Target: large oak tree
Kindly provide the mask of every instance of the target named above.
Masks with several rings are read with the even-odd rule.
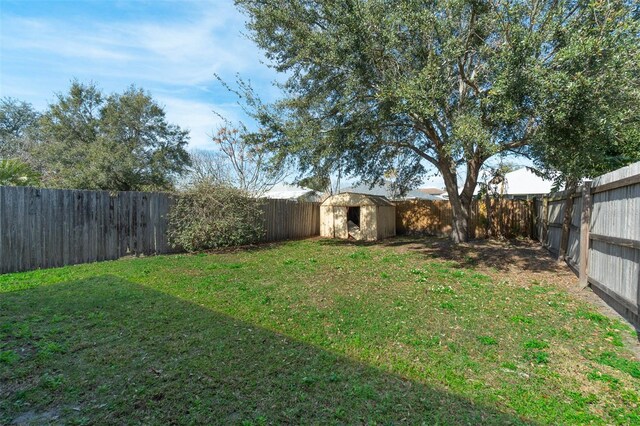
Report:
[[[276,70],[285,73],[284,98],[273,106],[253,102],[255,117],[273,134],[268,146],[283,158],[292,158],[301,170],[312,175],[325,175],[338,169],[374,183],[392,169],[400,182],[414,182],[430,167],[435,167],[443,177],[453,210],[453,241],[468,240],[470,207],[479,172],[487,159],[498,154],[527,151],[534,145],[538,154],[544,153],[556,128],[579,124],[578,129],[590,129],[589,120],[602,119],[591,113],[573,115],[580,123],[556,119],[551,108],[578,111],[591,105],[577,105],[596,75],[600,81],[611,81],[612,90],[627,93],[613,98],[637,101],[638,13],[633,2],[618,0],[535,0],[525,1],[441,0],[435,1],[413,0],[394,1],[376,0],[236,0],[248,17],[248,27],[255,42],[265,51]],[[629,105],[611,105],[611,120],[620,120]]]

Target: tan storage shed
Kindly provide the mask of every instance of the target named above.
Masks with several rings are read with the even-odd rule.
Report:
[[[320,218],[321,224],[320,235],[324,237],[371,241],[391,237],[396,235],[395,205],[385,197],[358,193],[342,193],[327,198],[320,206]]]

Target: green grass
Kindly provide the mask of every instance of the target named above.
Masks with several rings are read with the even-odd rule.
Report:
[[[327,241],[300,241],[252,250],[220,254],[156,256],[0,276],[0,424],[21,422],[81,424],[356,424],[638,424],[640,420],[640,367],[620,336],[629,329],[551,284],[533,282],[526,288],[436,259],[383,246],[352,245]]]

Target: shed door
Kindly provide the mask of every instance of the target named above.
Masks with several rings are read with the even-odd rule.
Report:
[[[347,214],[347,207],[334,206],[334,230],[336,238],[348,239]]]
[[[368,241],[377,240],[377,213],[378,206],[363,206],[361,209],[361,223],[360,227],[361,233],[363,239]]]
[[[335,238],[334,229],[334,219],[333,206],[320,206],[321,216],[321,231],[320,235],[324,237]]]

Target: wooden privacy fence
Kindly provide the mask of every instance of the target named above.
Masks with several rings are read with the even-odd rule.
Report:
[[[126,255],[155,254],[175,252],[167,240],[168,216],[172,202],[170,193],[120,192],[114,194],[104,191],[43,189],[27,187],[0,187],[0,273],[5,273],[116,259]],[[284,200],[265,200],[263,205],[265,234],[263,241],[277,241],[319,235],[319,203],[309,203]]]
[[[268,199],[263,205],[265,235],[263,241],[267,242],[272,241],[278,241],[315,236],[320,235],[320,203],[316,202],[300,202],[288,200]]]
[[[584,185],[572,198],[570,227],[563,230],[563,220],[569,194],[563,192],[537,199],[535,207],[538,218],[536,225],[541,243],[553,253],[565,259],[570,266],[579,274],[581,285],[590,286],[606,301],[633,322],[640,324],[639,308],[640,304],[640,162],[599,177]]]
[[[470,224],[469,223],[471,234],[478,238],[499,235],[506,237],[535,237],[533,200],[513,200],[501,198],[492,198],[473,201]],[[417,233],[441,236],[448,236],[452,228],[452,211],[449,201],[431,200],[408,200],[396,202],[396,228],[398,233],[405,234]]]
[[[43,189],[27,187],[0,187],[0,273],[19,271],[114,259],[131,254],[165,253],[171,251],[166,238],[167,216],[170,206],[170,198],[166,193],[120,192],[113,195],[105,191]]]

